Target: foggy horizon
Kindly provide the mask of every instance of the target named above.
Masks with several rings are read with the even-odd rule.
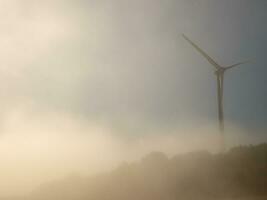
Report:
[[[188,35],[221,65],[226,66],[245,60],[253,61],[225,73],[224,101],[226,140],[227,149],[236,146],[250,144],[259,144],[267,141],[267,101],[265,52],[267,52],[267,28],[265,24],[267,17],[267,3],[263,0],[201,0],[174,0],[166,1],[154,0],[136,1],[114,0],[87,0],[66,1],[60,0],[35,1],[31,0],[0,0],[0,41],[1,45],[0,86],[1,107],[0,118],[0,178],[0,197],[27,194],[41,184],[55,180],[59,180],[74,173],[86,176],[114,169],[124,161],[137,161],[150,152],[157,151],[163,152],[170,156],[191,151],[204,150],[214,153],[218,152],[218,130],[216,90],[216,79],[212,66],[182,38],[182,34]]]

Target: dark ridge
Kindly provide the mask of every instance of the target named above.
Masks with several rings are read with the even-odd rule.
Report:
[[[93,177],[85,177],[73,176],[60,181],[47,184],[39,188],[29,196],[22,199],[35,200],[119,200],[174,200],[178,199],[185,200],[211,200],[236,199],[240,200],[261,199],[267,199],[267,143],[264,144],[236,147],[223,154],[214,154],[204,151],[193,152],[168,158],[164,153],[158,152],[153,152],[146,156],[139,163],[129,163],[125,162],[116,169],[108,173],[104,173]]]

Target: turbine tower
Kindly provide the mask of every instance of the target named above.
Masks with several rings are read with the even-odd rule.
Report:
[[[183,34],[182,33],[183,38],[191,44],[200,54],[206,58],[209,63],[213,66],[215,70],[214,74],[216,75],[217,83],[217,91],[218,111],[219,127],[220,135],[220,139],[221,151],[224,152],[226,148],[225,147],[224,125],[224,121],[223,102],[223,92],[224,78],[224,74],[227,70],[240,65],[243,64],[247,63],[249,61],[241,62],[228,66],[222,66],[220,65],[216,62],[203,50],[192,41],[186,36]]]

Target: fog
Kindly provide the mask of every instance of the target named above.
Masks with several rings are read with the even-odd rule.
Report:
[[[73,174],[84,176],[88,176],[113,170],[125,161],[129,162],[138,161],[144,156],[153,151],[160,151],[165,153],[170,156],[177,154],[199,150],[207,150],[215,153],[219,151],[218,141],[219,137],[216,126],[207,123],[195,128],[189,125],[183,128],[179,127],[167,130],[161,130],[155,129],[153,133],[143,134],[139,132],[133,136],[129,134],[122,135],[115,132],[112,126],[102,123],[91,122],[82,118],[74,118],[70,115],[63,113],[44,112],[40,115],[40,111],[16,107],[6,115],[3,121],[1,130],[0,153],[1,168],[0,192],[2,196],[17,195],[27,194],[44,183],[65,178]],[[264,135],[256,140],[237,127],[232,126],[228,130],[227,141],[228,147],[254,142],[259,143],[264,140]],[[198,133],[194,136],[192,133]]]
[[[266,32],[261,23],[266,21],[265,9],[266,4],[259,0],[254,4],[249,1],[213,1],[209,0],[197,1],[191,0],[163,1],[155,0],[137,1],[55,0],[0,0],[0,146],[0,196],[20,195],[28,193],[41,184],[54,180],[59,180],[72,174],[90,175],[114,169],[124,161],[136,161],[152,151],[161,151],[169,156],[194,150],[205,149],[211,152],[218,152],[218,140],[216,106],[216,87],[212,69],[180,36],[184,33],[188,34],[216,58],[218,62],[226,65],[248,58],[256,57],[260,64],[255,63],[254,72],[248,66],[244,66],[239,74],[235,71],[227,76],[225,99],[226,129],[227,148],[241,144],[255,144],[266,140],[266,95],[255,88],[266,83],[262,72],[265,55],[259,53],[264,52],[264,36]],[[253,37],[258,38],[253,45],[249,42]],[[254,32],[246,31],[249,26]]]

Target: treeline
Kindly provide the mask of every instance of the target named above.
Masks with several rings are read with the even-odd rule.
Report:
[[[233,148],[226,153],[220,154],[214,154],[204,151],[194,152],[176,156],[169,158],[164,154],[160,152],[154,152],[146,156],[139,163],[125,163],[111,172],[88,178],[74,176],[63,181],[52,183],[38,189],[27,199],[62,200],[122,200],[199,200],[231,199],[255,196],[267,196],[267,143],[254,146],[242,146]]]

